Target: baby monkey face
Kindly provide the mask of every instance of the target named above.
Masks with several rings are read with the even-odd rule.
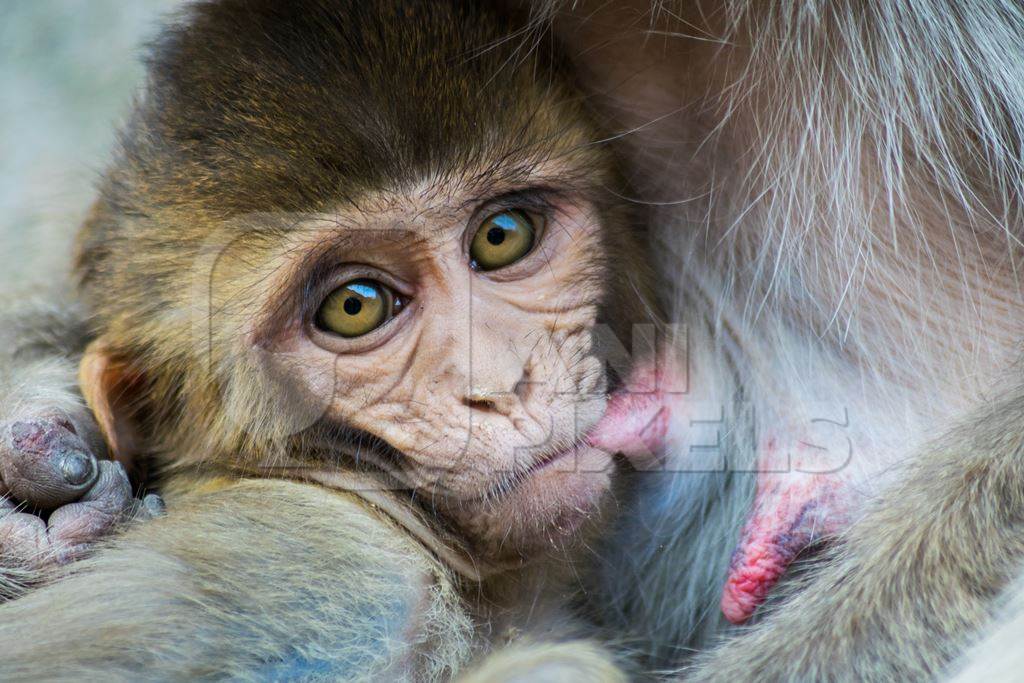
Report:
[[[629,337],[627,316],[647,311],[633,279],[645,271],[628,247],[616,160],[568,61],[531,18],[490,2],[295,1],[196,3],[155,47],[146,86],[80,241],[77,270],[104,336],[93,353],[97,395],[111,395],[111,430],[137,420],[145,424],[121,442],[150,449],[175,468],[208,466],[273,473],[278,465],[359,468],[389,486],[412,492],[428,513],[440,512],[471,540],[515,550],[548,543],[555,531],[572,531],[595,510],[609,479],[610,456],[584,444],[603,413],[607,388],[593,333],[600,321]]]
[[[537,167],[526,177],[481,188],[432,181],[412,190],[373,194],[348,207],[306,218],[267,252],[267,268],[251,283],[275,294],[263,302],[263,321],[249,338],[270,351],[270,363],[319,414],[316,427],[330,426],[341,456],[386,472],[400,488],[415,489],[432,510],[440,511],[477,541],[521,552],[532,544],[551,542],[553,532],[572,532],[593,511],[609,483],[611,456],[585,444],[585,436],[604,412],[607,389],[604,365],[594,352],[594,330],[605,302],[608,257],[603,218],[586,191],[562,181],[557,169]],[[283,306],[280,292],[297,291],[290,304]],[[251,244],[241,250],[251,257]]]

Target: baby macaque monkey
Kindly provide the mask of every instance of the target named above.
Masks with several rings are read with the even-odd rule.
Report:
[[[454,0],[304,0],[293,2],[222,0],[195,4],[160,40],[149,63],[149,78],[80,240],[77,270],[92,326],[79,380],[117,461],[152,460],[162,473],[168,515],[128,532],[76,568],[75,575],[6,605],[0,667],[1,678],[100,674],[128,677],[430,678],[452,674],[481,645],[525,628],[548,634],[563,622],[555,600],[538,600],[539,591],[559,590],[566,550],[578,546],[608,500],[615,461],[586,437],[597,428],[608,439],[628,420],[600,424],[608,394],[630,367],[609,367],[605,346],[655,322],[638,227],[624,210],[613,156],[543,29],[529,52],[509,35],[535,30],[524,17],[497,16],[489,3]]]

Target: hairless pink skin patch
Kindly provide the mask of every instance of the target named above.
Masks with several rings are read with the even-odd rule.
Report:
[[[682,408],[681,395],[675,388],[685,386],[682,371],[673,361],[665,360],[658,363],[641,364],[636,367],[622,389],[615,392],[609,400],[604,416],[588,435],[589,444],[610,453],[621,453],[639,470],[649,469],[657,464],[660,452],[664,448],[671,424]]]
[[[731,560],[721,602],[722,612],[731,623],[740,624],[748,620],[762,603],[799,553],[817,541],[836,533],[847,525],[849,517],[843,483],[836,475],[812,474],[794,471],[786,472],[761,471],[758,475],[757,491],[752,511],[741,533],[741,537]],[[762,468],[767,470],[770,465],[761,458]]]

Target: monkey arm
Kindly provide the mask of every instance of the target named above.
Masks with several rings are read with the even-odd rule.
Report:
[[[459,678],[457,683],[496,683],[522,681],[530,681],[534,683],[559,683],[565,681],[587,681],[591,683],[624,683],[630,679],[627,674],[607,649],[585,640],[557,643],[541,643],[517,644],[500,650],[487,658],[469,673]]]
[[[86,316],[76,302],[52,294],[30,298],[6,296],[0,321],[0,523],[0,597],[12,597],[36,580],[42,567],[75,559],[97,538],[113,530],[132,511],[131,488],[125,470],[117,463],[97,460],[96,455],[104,450],[96,423],[77,391],[77,360],[88,338]],[[36,512],[49,513],[48,525]]]
[[[467,653],[469,621],[457,605],[454,590],[443,569],[418,544],[354,498],[309,485],[267,480],[208,484],[174,498],[167,515],[131,529],[94,556],[75,565],[68,577],[0,607],[0,680],[186,680],[195,678],[260,680],[401,678],[414,671],[427,680],[449,673]]]
[[[724,646],[699,660],[689,680],[706,681],[755,679],[767,681],[797,680],[862,681],[921,680],[936,677],[990,615],[998,592],[1010,578],[1024,553],[1024,537],[1020,522],[1024,509],[1024,439],[1019,426],[1024,423],[1024,391],[1020,390],[965,422],[914,460],[904,481],[878,499],[869,513],[851,527],[829,562],[761,624],[727,642]]]
[[[1016,679],[1024,666],[1024,652],[1020,647],[1021,638],[1024,633],[1024,575],[1022,573],[1002,597],[1001,619],[994,625],[987,628],[984,637],[975,645],[950,669],[957,674],[950,679],[955,683],[979,683],[987,681],[1007,681]]]

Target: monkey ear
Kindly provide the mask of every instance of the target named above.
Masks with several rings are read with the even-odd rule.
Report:
[[[131,466],[141,444],[137,427],[134,398],[143,383],[141,375],[126,362],[118,359],[100,339],[91,343],[86,350],[79,367],[79,384],[87,404],[96,419],[113,459],[127,466]]]

